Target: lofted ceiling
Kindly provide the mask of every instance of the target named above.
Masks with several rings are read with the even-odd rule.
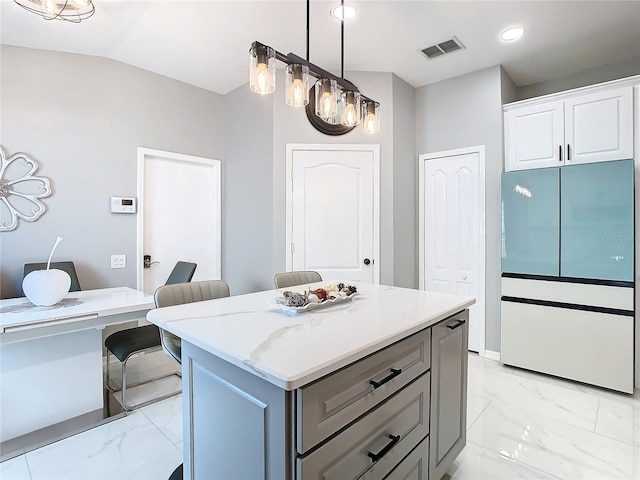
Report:
[[[345,4],[355,6],[357,17],[345,22],[345,71],[393,72],[415,87],[421,86],[501,63],[516,85],[522,86],[560,77],[591,68],[640,57],[640,1],[454,1],[346,0]],[[79,24],[45,20],[22,9],[11,0],[0,0],[0,40],[1,44],[107,57],[219,93],[225,94],[248,81],[248,51],[253,40],[257,40],[285,53],[292,52],[305,57],[306,1],[178,0],[94,0],[96,15]],[[310,11],[310,61],[340,75],[340,22],[330,16],[330,11],[340,0],[312,0]],[[429,61],[419,50],[448,39],[455,35],[467,48]],[[504,28],[517,24],[526,26],[525,36],[519,41],[504,44],[497,37]]]

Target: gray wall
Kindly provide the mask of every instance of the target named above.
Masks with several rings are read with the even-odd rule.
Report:
[[[23,151],[40,163],[38,174],[48,177],[52,184],[53,194],[44,200],[48,211],[36,222],[21,222],[16,230],[0,233],[0,295],[4,298],[20,295],[23,263],[46,260],[57,235],[64,238],[55,253],[55,260],[73,259],[76,263],[81,284],[84,289],[115,286],[136,286],[136,215],[113,215],[109,211],[110,196],[135,196],[137,151],[139,146],[218,159],[223,157],[223,98],[218,94],[108,59],[6,46],[1,46],[0,82],[2,89],[0,121],[2,127],[0,143],[8,155]],[[127,254],[127,268],[110,270],[110,254]]]
[[[500,177],[503,163],[501,66],[496,66],[416,89],[416,141],[417,155],[480,145],[485,145],[485,218],[486,240],[486,275],[485,279],[486,299],[486,349],[493,351],[500,351]]]
[[[274,96],[261,97],[250,92],[245,85],[223,96],[108,59],[5,46],[1,47],[2,124],[0,143],[9,155],[22,150],[40,162],[39,174],[51,178],[54,194],[45,200],[48,212],[35,223],[21,222],[17,230],[0,234],[2,298],[19,295],[23,263],[45,260],[57,235],[65,238],[54,255],[57,260],[74,259],[83,289],[123,285],[136,287],[136,216],[109,214],[110,196],[136,196],[137,146],[223,159],[223,276],[235,295],[273,287],[273,273],[285,269],[285,149],[287,143],[379,144],[381,149],[381,259],[381,283],[393,284],[396,275],[400,286],[415,286],[415,143],[413,87],[389,73],[349,72],[348,77],[366,94],[381,102],[381,133],[368,137],[358,128],[344,136],[330,137],[317,132],[307,121],[304,113],[286,106],[281,87]],[[126,253],[129,265],[124,269],[110,269],[110,254]],[[283,85],[282,71],[278,72],[279,86]]]
[[[614,63],[590,69],[560,78],[534,84],[523,86],[519,88],[517,98],[512,101],[525,99],[595,84],[640,74],[640,57],[628,60]]]
[[[392,78],[393,94],[393,185],[394,197],[393,208],[394,235],[393,242],[394,253],[393,268],[393,285],[410,288],[418,288],[417,255],[417,231],[418,165],[416,151],[416,130],[415,126],[416,112],[416,102],[415,89],[397,76],[393,74]]]
[[[505,70],[501,66],[501,92],[502,104],[510,103],[516,101],[518,98],[519,90],[518,88],[508,75]]]
[[[278,100],[274,95],[261,96],[251,92],[247,83],[224,96],[224,113],[225,159],[223,163],[223,254],[222,277],[230,286],[231,294],[234,295],[273,288],[274,269],[272,256],[274,235],[272,230],[273,166],[273,103]]]

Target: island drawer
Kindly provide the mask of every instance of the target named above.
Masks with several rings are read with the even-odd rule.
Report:
[[[296,448],[299,453],[303,454],[371,409],[429,369],[430,365],[430,329],[426,329],[389,346],[314,383],[296,390]]]
[[[384,480],[412,480],[416,479],[423,480],[427,480],[429,471],[429,443],[430,437],[427,437],[406,457],[402,460]]]
[[[364,417],[305,457],[297,459],[296,473],[297,479],[312,480],[345,480],[361,478],[373,480],[382,479],[429,434],[429,423],[430,373],[428,372],[370,412]]]

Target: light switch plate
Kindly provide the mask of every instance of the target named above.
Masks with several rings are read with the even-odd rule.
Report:
[[[126,266],[126,255],[124,254],[120,254],[116,255],[111,255],[111,268],[114,269],[125,268]]]

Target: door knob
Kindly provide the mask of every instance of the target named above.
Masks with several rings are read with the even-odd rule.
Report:
[[[366,258],[364,260],[364,264],[367,265],[369,265],[371,263],[370,259]]]
[[[154,264],[158,264],[161,262],[155,261],[151,262],[151,256],[149,255],[144,255],[143,258],[143,267],[146,269],[152,267],[150,266]]]

